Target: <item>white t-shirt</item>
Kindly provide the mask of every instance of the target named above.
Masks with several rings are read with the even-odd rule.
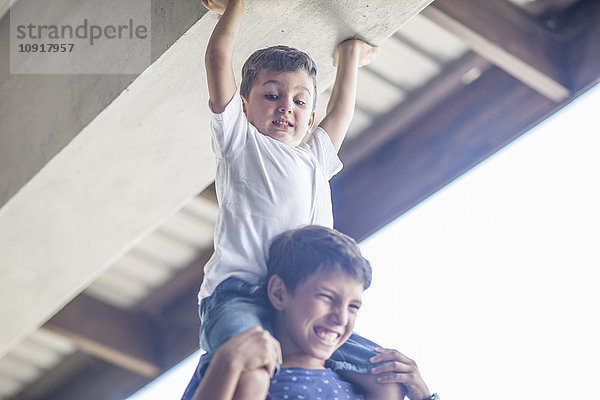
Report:
[[[205,274],[199,295],[199,299],[209,296],[220,282],[233,276],[254,284],[261,282],[267,275],[266,260],[271,240],[282,232],[308,224],[314,224],[333,227],[333,220],[329,180],[342,169],[342,164],[332,143],[324,130],[318,127],[304,143],[298,146],[289,146],[260,133],[247,119],[243,112],[241,98],[237,93],[221,114],[212,114],[211,126],[213,151],[217,159],[216,190],[220,208],[215,229],[215,251],[205,267]]]

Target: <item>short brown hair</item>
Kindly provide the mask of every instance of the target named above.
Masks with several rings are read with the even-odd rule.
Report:
[[[247,99],[253,86],[257,79],[260,72],[264,70],[269,70],[277,72],[291,72],[299,70],[304,70],[313,79],[313,112],[316,106],[317,92],[316,76],[317,72],[316,65],[312,58],[305,53],[297,49],[282,45],[277,45],[255,51],[245,62],[242,69],[242,81],[240,87],[240,94]]]
[[[316,225],[311,225],[281,233],[271,243],[267,262],[268,274],[268,279],[275,274],[281,278],[289,291],[293,293],[296,287],[311,275],[319,270],[338,271],[346,273],[362,284],[365,290],[370,286],[372,275],[370,263],[363,257],[357,244],[352,238],[336,230]]]

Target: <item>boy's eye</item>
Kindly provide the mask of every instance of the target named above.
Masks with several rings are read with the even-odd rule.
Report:
[[[306,104],[307,103],[302,100],[295,100],[295,102],[296,104],[301,106]]]
[[[334,299],[330,296],[326,294],[319,294],[318,296],[326,300],[331,301]]]
[[[265,97],[266,99],[271,100],[275,100],[279,97],[277,95],[273,94],[266,94]]]
[[[354,313],[358,312],[358,311],[360,308],[360,306],[352,304],[350,305],[349,306],[349,310]]]

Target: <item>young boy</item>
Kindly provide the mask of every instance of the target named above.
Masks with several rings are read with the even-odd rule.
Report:
[[[223,14],[213,31],[206,50],[205,62],[212,117],[212,147],[217,159],[216,188],[220,209],[215,230],[215,251],[205,268],[205,276],[199,293],[201,325],[200,344],[207,353],[201,360],[198,370],[200,377],[218,347],[235,334],[256,325],[269,326],[268,308],[253,303],[247,299],[265,280],[267,271],[265,262],[269,241],[281,232],[307,224],[333,226],[329,181],[342,167],[337,152],[353,116],[357,69],[373,58],[377,49],[359,40],[344,41],[336,50],[337,73],[326,115],[316,130],[302,143],[314,125],[316,94],[316,67],[312,59],[302,52],[285,46],[277,46],[257,51],[244,63],[239,97],[232,67],[233,50],[244,10],[244,0],[214,1],[202,0],[205,7]],[[264,399],[269,383],[269,376],[260,370],[241,376],[237,399]],[[355,372],[369,373],[366,356],[361,367],[343,361],[335,367]]]
[[[366,398],[331,370],[325,368],[325,363],[333,353],[351,334],[361,302],[362,293],[371,283],[371,269],[368,261],[363,258],[357,245],[351,238],[331,229],[318,226],[308,226],[281,234],[272,242],[268,264],[269,281],[267,289],[268,299],[274,310],[274,331],[279,343],[264,330],[256,327],[236,335],[216,352],[197,393],[199,399],[231,400],[239,378],[244,371],[265,368],[272,375],[276,362],[282,365],[281,370],[272,378],[267,400],[294,399],[345,399],[358,400]],[[437,399],[437,395],[431,395],[414,362],[395,350],[378,349],[371,362],[389,361],[372,369],[378,378],[390,387],[402,382],[410,400]],[[403,394],[387,400],[402,399]]]

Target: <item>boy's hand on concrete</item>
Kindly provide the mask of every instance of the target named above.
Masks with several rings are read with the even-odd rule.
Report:
[[[277,364],[282,364],[282,356],[280,344],[269,332],[258,326],[255,326],[234,336],[219,348],[214,356],[223,359],[226,364],[235,366],[240,373],[243,372],[261,368],[265,368],[272,377]]]
[[[377,375],[377,381],[381,383],[400,383],[404,385],[406,389],[406,395],[412,400],[420,400],[430,398],[431,394],[421,376],[416,363],[396,350],[390,349],[376,348],[375,352],[380,353],[369,360],[373,363],[378,363],[384,361],[388,362],[375,367],[371,370],[373,374]]]
[[[202,5],[209,10],[217,13],[222,15],[225,11],[227,7],[228,1],[229,0],[201,0]]]
[[[333,65],[337,67],[341,57],[354,55],[358,57],[358,68],[368,64],[376,57],[379,48],[371,45],[359,39],[349,39],[340,43],[337,47],[335,52]]]

